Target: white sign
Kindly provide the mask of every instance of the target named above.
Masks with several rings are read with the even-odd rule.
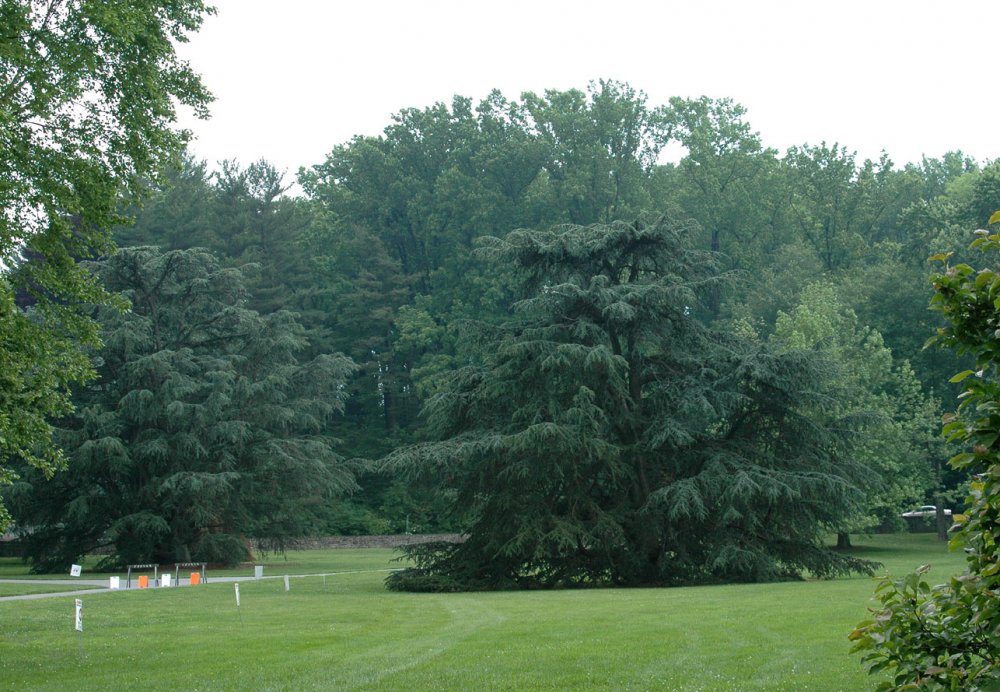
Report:
[[[70,573],[72,577],[77,577],[81,576],[82,569],[82,565],[72,564]]]
[[[109,579],[109,589],[116,590],[120,589],[120,576],[111,576]]]
[[[238,609],[240,606],[240,596],[239,583],[234,583],[235,591],[236,605]]]
[[[289,577],[288,575],[284,575],[284,588],[287,593],[290,589],[289,581]]]
[[[170,587],[171,585],[172,576],[168,573],[161,574],[161,587]]]
[[[82,609],[82,599],[75,599],[75,627],[76,631],[83,632]]]

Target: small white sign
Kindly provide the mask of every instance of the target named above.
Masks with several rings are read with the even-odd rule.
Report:
[[[165,573],[161,575],[161,587],[170,587],[171,585],[172,577],[169,573]]]
[[[288,575],[284,575],[284,589],[287,593],[290,590],[289,577]]]
[[[75,599],[75,627],[76,631],[83,632],[82,608],[83,604],[81,599]]]
[[[111,576],[109,579],[109,588],[112,590],[120,590],[120,576]]]
[[[236,605],[238,609],[240,606],[240,594],[239,583],[234,583],[235,591]]]
[[[82,570],[82,565],[72,564],[70,573],[72,577],[77,577],[81,576]]]

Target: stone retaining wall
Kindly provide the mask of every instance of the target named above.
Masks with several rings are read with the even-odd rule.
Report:
[[[455,543],[465,540],[460,534],[404,534],[400,535],[362,536],[335,536],[298,539],[288,543],[288,549],[350,548],[390,548],[427,542],[441,541]],[[266,542],[252,541],[253,550],[267,549]]]

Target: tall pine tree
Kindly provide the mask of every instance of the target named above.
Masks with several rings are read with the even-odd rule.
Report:
[[[814,355],[801,352],[778,355],[762,344],[708,329],[692,316],[699,301],[720,279],[712,272],[713,256],[690,249],[684,229],[654,220],[514,232],[503,239],[485,238],[482,252],[499,266],[513,267],[519,275],[524,297],[503,326],[483,330],[480,361],[456,371],[448,387],[431,399],[426,416],[438,440],[399,449],[382,461],[386,468],[416,476],[435,476],[456,498],[453,509],[467,528],[468,540],[458,545],[425,545],[410,551],[418,567],[390,576],[389,587],[404,589],[506,588],[610,583],[627,585],[791,578],[806,570],[825,575],[871,567],[823,548],[824,530],[853,508],[859,497],[853,484],[861,471],[848,460],[842,438],[805,414],[825,404],[809,387],[823,379]]]
[[[163,252],[151,247],[126,248],[95,268],[109,290],[120,292],[133,304],[127,315],[104,309],[99,316],[105,345],[99,354],[99,380],[76,397],[78,412],[63,422],[59,440],[73,461],[68,471],[45,483],[37,473],[27,472],[13,494],[15,516],[20,526],[33,527],[25,540],[27,554],[40,570],[61,568],[96,548],[111,548],[108,563],[203,560],[230,563],[247,558],[247,537],[283,540],[311,531],[332,494],[353,488],[353,474],[334,452],[331,440],[322,435],[325,419],[343,407],[344,385],[354,365],[338,353],[300,362],[297,355],[306,346],[302,328],[290,312],[262,316],[243,307],[247,297],[241,270],[221,268],[213,255],[200,249]]]

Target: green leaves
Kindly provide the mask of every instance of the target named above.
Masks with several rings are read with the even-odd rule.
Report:
[[[968,377],[973,374],[974,374],[974,370],[965,370],[955,375],[949,379],[949,382],[954,383],[959,383],[963,381]]]
[[[973,357],[979,369],[960,372],[949,381],[964,384],[960,414],[947,417],[944,431],[949,439],[973,447],[950,458],[949,465],[972,474],[966,511],[955,519],[959,529],[952,540],[952,546],[966,550],[968,571],[945,585],[929,587],[917,572],[895,582],[882,581],[877,591],[882,606],[874,621],[865,621],[849,637],[856,642],[853,650],[864,652],[862,660],[872,673],[888,669],[893,675],[892,689],[994,689],[1000,682],[1000,605],[996,596],[1000,585],[1000,524],[995,520],[1000,508],[1000,479],[996,472],[1000,451],[995,447],[1000,435],[1000,388],[995,375],[1000,356],[996,343],[996,309],[999,286],[992,269],[975,270],[967,264],[947,266],[948,254],[935,257],[945,263],[944,271],[931,277],[936,293],[931,309],[939,310],[949,321],[938,333],[938,342]],[[1000,248],[1000,237],[980,233],[973,246],[994,256]],[[1000,221],[1000,212],[991,215],[990,224]]]
[[[84,316],[87,303],[121,306],[76,262],[113,252],[109,227],[119,221],[120,202],[140,198],[168,161],[179,155],[188,134],[173,128],[177,105],[189,105],[203,118],[211,98],[189,66],[177,58],[173,45],[199,26],[208,8],[199,0],[41,3],[27,0],[5,0],[0,6],[0,104],[0,265],[5,275],[0,286],[0,364],[6,376],[0,377],[0,408],[13,414],[0,417],[0,470],[14,458],[50,472],[63,463],[52,443],[51,420],[70,411],[68,386],[93,378],[88,352],[98,345],[96,326]],[[32,307],[14,307],[10,297],[18,289]],[[7,526],[6,515],[0,507],[0,532]]]

